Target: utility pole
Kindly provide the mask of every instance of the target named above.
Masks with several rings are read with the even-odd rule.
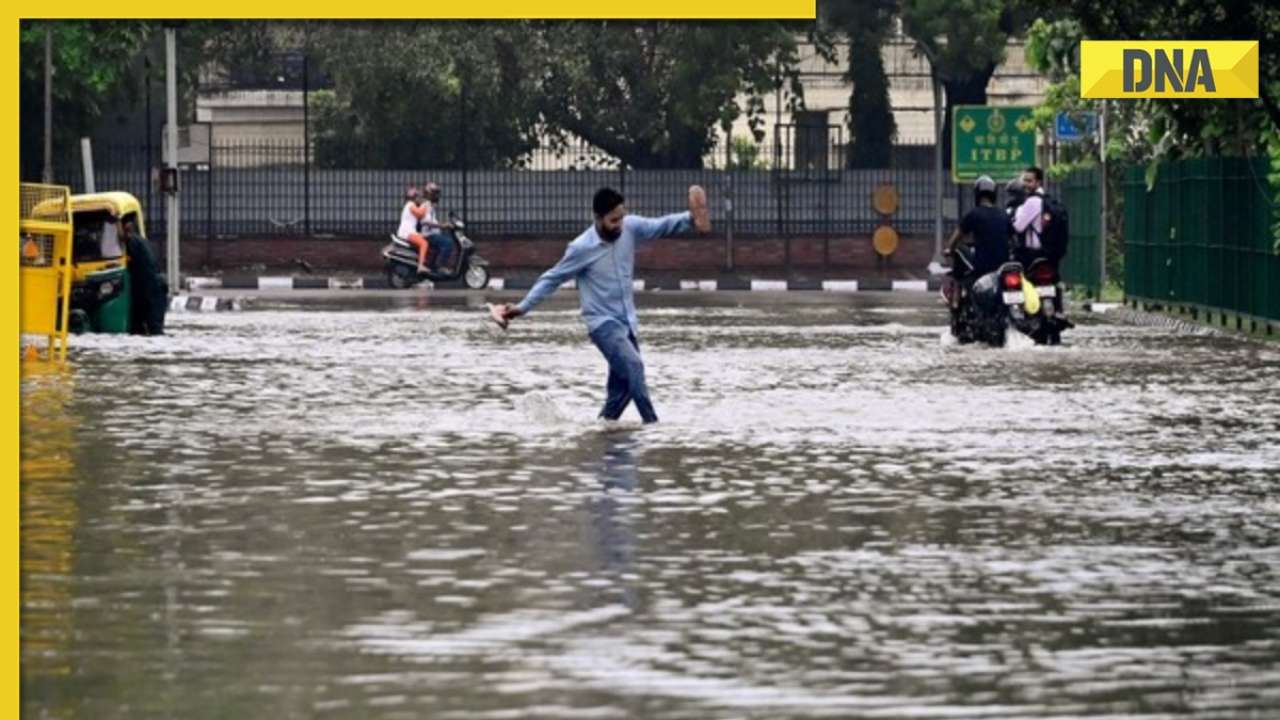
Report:
[[[45,40],[44,81],[44,151],[42,181],[46,184],[52,184],[54,180],[52,145],[52,45],[51,28],[46,27]]]
[[[166,50],[167,133],[168,160],[167,169],[170,175],[170,183],[166,189],[166,228],[167,232],[166,261],[167,276],[171,295],[180,292],[179,236],[180,227],[178,185],[178,145],[176,71],[176,29],[168,26],[165,30]]]

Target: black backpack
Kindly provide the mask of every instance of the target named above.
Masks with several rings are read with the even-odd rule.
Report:
[[[1066,254],[1069,241],[1069,212],[1065,204],[1060,201],[1056,196],[1045,194],[1042,199],[1044,217],[1043,221],[1043,231],[1040,237],[1043,250],[1046,256],[1055,263],[1061,260]]]

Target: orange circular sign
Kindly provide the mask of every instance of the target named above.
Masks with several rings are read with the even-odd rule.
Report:
[[[874,231],[873,236],[873,246],[876,252],[880,255],[886,257],[893,254],[897,249],[899,242],[899,235],[892,227],[886,226],[881,226]]]
[[[876,188],[873,193],[873,208],[879,213],[883,215],[892,215],[898,208],[899,199],[895,187],[891,184],[887,183],[883,183]]]

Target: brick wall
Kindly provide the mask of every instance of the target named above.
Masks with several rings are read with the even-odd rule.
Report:
[[[195,274],[254,270],[287,274],[301,272],[298,260],[306,261],[316,273],[379,273],[383,267],[380,251],[386,242],[380,238],[360,237],[330,238],[272,237],[223,239],[186,238],[182,242],[182,265],[185,272]],[[806,273],[887,274],[918,273],[930,260],[933,248],[932,238],[918,235],[902,237],[897,252],[890,258],[881,260],[872,249],[870,237],[833,237],[826,240],[829,262],[824,266],[824,239],[811,237],[791,239],[791,262],[796,271]],[[723,270],[726,244],[722,237],[665,239],[643,247],[637,254],[637,270],[685,274],[714,273]],[[559,261],[570,238],[524,237],[477,241],[479,253],[489,260],[496,275],[514,271],[540,271]],[[761,276],[782,275],[786,256],[786,241],[778,238],[734,238],[734,270]]]

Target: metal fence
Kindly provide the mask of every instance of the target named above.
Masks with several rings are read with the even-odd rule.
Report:
[[[1068,251],[1062,262],[1060,270],[1064,280],[1068,285],[1083,288],[1094,294],[1099,293],[1101,279],[1100,254],[1102,243],[1100,183],[1102,179],[1101,168],[1095,167],[1076,171],[1061,180],[1058,185],[1060,196],[1068,211],[1070,220],[1070,229]]]
[[[895,146],[889,168],[844,170],[844,145],[837,142],[801,153],[784,139],[765,143],[746,154],[723,153],[698,170],[635,170],[590,147],[541,148],[508,169],[434,168],[399,170],[321,168],[309,161],[301,141],[213,146],[207,162],[180,166],[182,234],[203,237],[304,235],[380,235],[395,230],[405,187],[433,180],[442,184],[444,209],[458,212],[477,236],[576,235],[590,222],[590,199],[596,188],[607,185],[621,190],[633,212],[654,215],[682,209],[688,184],[698,183],[708,190],[717,231],[749,236],[827,236],[869,233],[885,221],[872,207],[872,194],[880,184],[893,184],[900,198],[898,211],[888,220],[900,233],[931,233],[934,214],[931,146]],[[145,146],[95,146],[95,187],[132,192],[144,202],[152,236],[165,232],[162,204]],[[79,193],[85,186],[78,158],[71,159],[57,174]]]
[[[1161,164],[1153,190],[1147,190],[1143,167],[1128,168],[1124,182],[1124,230],[1126,241],[1125,284],[1127,297],[1163,304],[1196,306],[1280,321],[1280,258],[1273,249],[1274,238],[1271,228],[1273,191],[1267,180],[1266,160],[1231,158],[1199,158]]]

